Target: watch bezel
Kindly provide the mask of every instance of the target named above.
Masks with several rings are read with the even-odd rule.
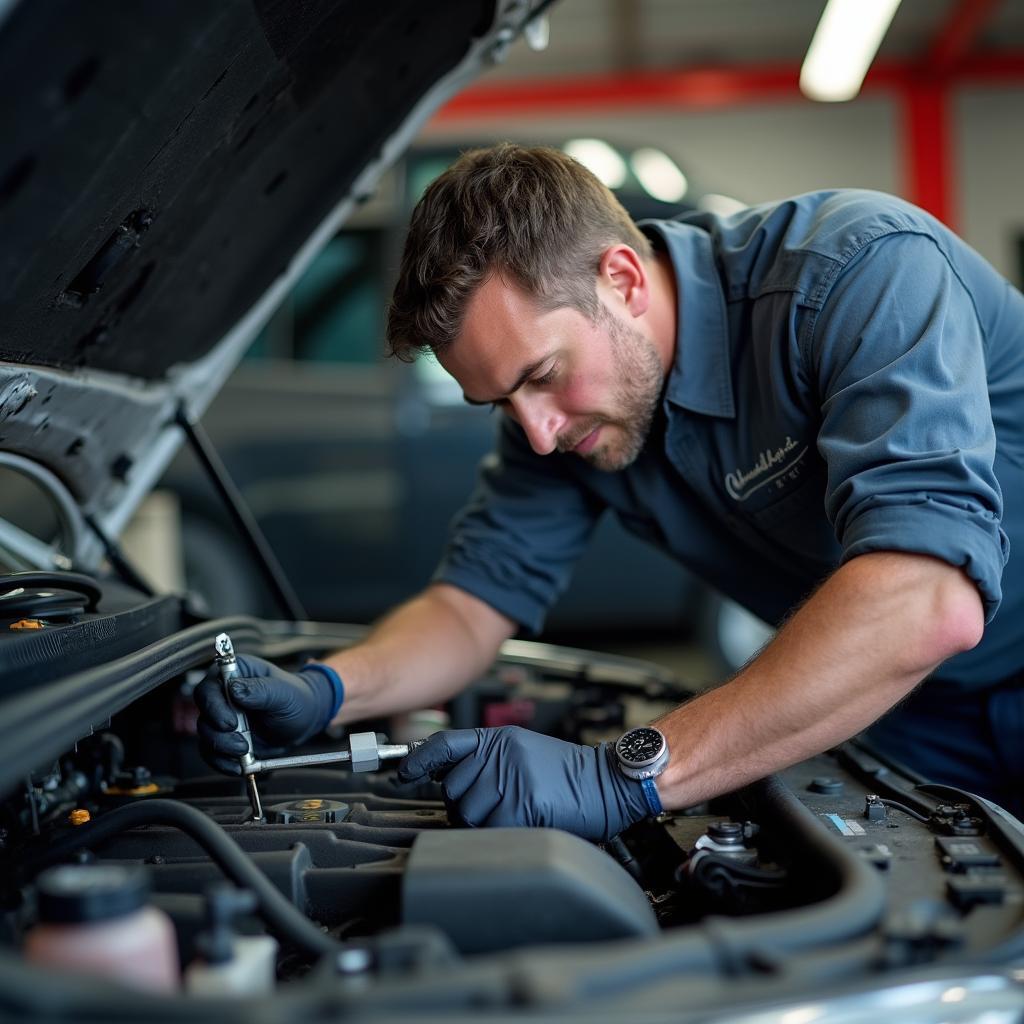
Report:
[[[655,727],[648,725],[635,727],[622,734],[616,742],[614,749],[617,761],[621,771],[629,778],[639,781],[660,775],[668,763],[668,747],[667,740],[663,733]],[[649,731],[657,734],[660,739],[660,746],[656,754],[651,757],[639,761],[628,758],[622,751],[622,744],[631,735],[641,731]]]

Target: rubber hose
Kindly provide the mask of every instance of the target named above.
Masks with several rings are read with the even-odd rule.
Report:
[[[81,573],[66,571],[22,571],[0,575],[0,591],[9,592],[17,588],[28,589],[38,589],[49,588],[73,592],[86,598],[86,611],[95,611],[102,596],[102,590],[94,578]]]
[[[271,932],[284,942],[295,946],[316,957],[346,948],[317,926],[291,903],[258,868],[244,851],[221,826],[196,809],[174,800],[151,799],[109,811],[94,821],[80,826],[50,845],[40,859],[43,867],[60,862],[78,849],[103,842],[112,836],[132,828],[148,825],[163,825],[176,827],[194,839],[236,885],[252,890],[256,894],[259,911]]]

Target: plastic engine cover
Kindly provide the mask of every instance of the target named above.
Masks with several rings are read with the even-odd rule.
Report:
[[[555,829],[497,829],[426,832],[414,840],[403,883],[403,920],[410,924],[430,924],[443,930],[462,953],[480,953],[534,944],[600,941],[635,936],[652,936],[658,933],[657,919],[642,890],[628,873],[600,849],[575,836]]]

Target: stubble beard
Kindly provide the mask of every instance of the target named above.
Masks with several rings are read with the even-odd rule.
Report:
[[[586,424],[567,447],[572,448],[599,427],[615,427],[614,436],[582,456],[595,468],[608,472],[620,471],[635,461],[646,443],[659,402],[666,375],[654,345],[641,331],[616,319],[611,313],[602,309],[597,320],[606,329],[611,342],[611,350],[619,383],[614,393],[616,409],[614,415],[597,418]]]

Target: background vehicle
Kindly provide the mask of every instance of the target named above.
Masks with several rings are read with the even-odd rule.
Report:
[[[412,206],[426,184],[458,154],[455,150],[412,150],[381,183],[376,194],[324,248],[275,313],[204,416],[204,426],[305,606],[315,619],[370,621],[423,586],[436,566],[450,520],[470,492],[479,460],[491,450],[495,421],[486,410],[467,406],[456,384],[428,357],[409,364],[383,358],[383,319]],[[624,530],[612,516],[607,516],[548,622],[548,635],[668,633],[681,640],[691,636],[700,622],[705,590],[688,573]],[[194,461],[184,454],[175,462],[163,484],[180,496],[186,579],[214,610],[269,611],[267,594],[253,577],[249,556]],[[670,216],[681,208],[652,198],[634,176],[623,181],[618,193],[635,216]]]

